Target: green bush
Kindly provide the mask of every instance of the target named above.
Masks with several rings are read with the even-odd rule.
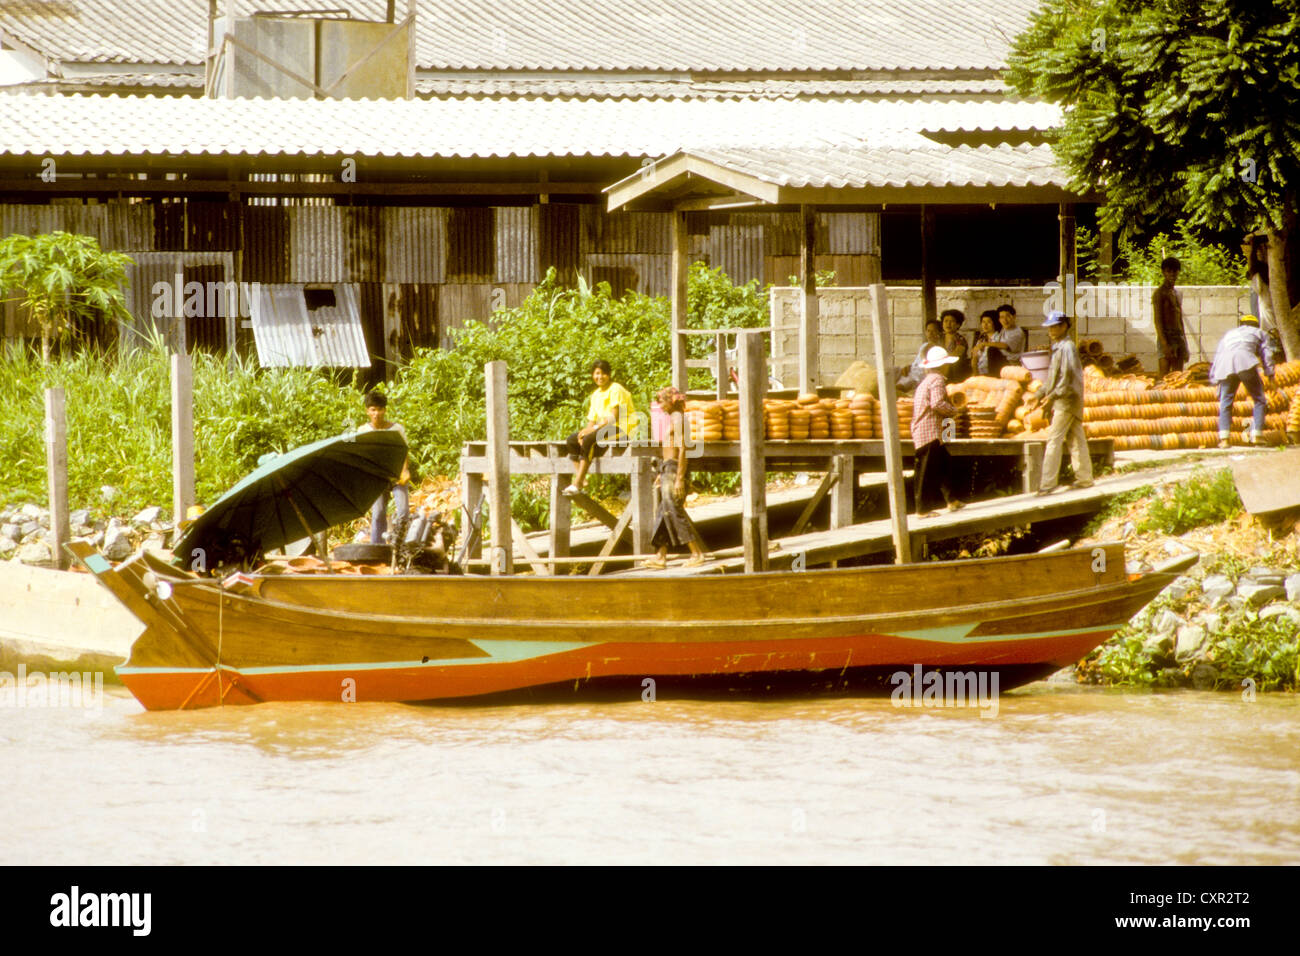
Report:
[[[1240,513],[1242,506],[1230,469],[1224,469],[1212,474],[1198,469],[1187,481],[1177,484],[1170,495],[1152,500],[1148,508],[1147,518],[1137,527],[1140,532],[1153,530],[1172,535],[1181,534],[1193,528],[1226,520]]]

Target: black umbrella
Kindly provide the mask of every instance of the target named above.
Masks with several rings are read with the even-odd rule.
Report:
[[[394,429],[346,434],[305,445],[273,458],[245,477],[192,523],[174,549],[176,561],[187,570],[196,565],[211,567],[231,563],[323,531],[366,514],[379,496],[399,477],[408,452],[404,437]]]

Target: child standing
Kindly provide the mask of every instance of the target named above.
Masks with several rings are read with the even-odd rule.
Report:
[[[380,496],[372,508],[370,538],[372,544],[384,544],[384,535],[388,529],[387,510],[390,493],[395,503],[398,527],[404,525],[409,516],[409,501],[408,486],[410,478],[409,454],[403,464],[401,473],[396,482]],[[387,419],[387,397],[383,394],[372,390],[366,394],[364,401],[368,422],[358,428],[358,432],[394,430],[407,442],[407,436],[402,425]]]

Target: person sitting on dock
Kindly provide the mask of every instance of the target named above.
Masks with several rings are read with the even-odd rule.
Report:
[[[949,371],[958,361],[939,345],[929,348],[924,366],[928,373],[918,386],[914,395],[911,434],[915,449],[914,494],[918,518],[934,517],[936,512],[925,507],[931,497],[929,485],[936,479],[949,510],[958,510],[964,504],[953,496],[949,476],[952,460],[945,446],[945,421],[955,416],[956,410],[948,401],[946,386]]]
[[[1084,398],[1084,378],[1077,346],[1069,334],[1070,323],[1064,312],[1057,310],[1050,313],[1043,325],[1052,341],[1051,361],[1046,386],[1033,406],[1042,405],[1051,412],[1051,423],[1045,448],[1038,496],[1048,495],[1057,489],[1063,447],[1068,441],[1076,488],[1092,487],[1093,482],[1089,448],[1083,422]]]
[[[569,456],[577,465],[573,484],[562,492],[569,496],[581,493],[589,466],[593,458],[603,453],[605,449],[600,440],[617,440],[629,436],[635,424],[635,413],[631,395],[626,388],[612,380],[611,364],[604,360],[596,360],[590,370],[597,389],[590,396],[587,425],[567,437],[566,446]]]
[[[697,567],[709,559],[700,542],[700,535],[685,509],[686,481],[689,465],[685,450],[685,430],[684,425],[685,395],[672,386],[660,390],[656,398],[667,419],[662,444],[662,458],[656,482],[656,522],[651,542],[657,549],[657,556],[646,560],[642,566],[649,569],[663,569],[667,567],[667,550],[670,545],[674,547],[688,546],[692,555],[685,567]]]
[[[960,331],[965,319],[964,313],[956,309],[946,309],[940,315],[944,336],[941,344],[947,353],[954,358],[955,364],[948,374],[948,380],[955,382],[961,382],[969,378],[972,372],[968,341]]]
[[[387,510],[390,494],[395,504],[397,529],[403,528],[409,517],[409,501],[408,486],[410,479],[410,462],[409,455],[403,464],[401,473],[396,482],[376,500],[372,508],[370,538],[371,544],[383,544],[385,534],[388,529]],[[395,430],[407,442],[406,429],[400,424],[387,419],[387,398],[383,393],[372,390],[366,394],[364,401],[368,421],[356,430],[360,432]]]
[[[898,368],[897,373],[896,387],[899,392],[912,392],[925,376],[926,372],[923,364],[930,348],[943,343],[943,327],[937,319],[931,319],[925,322],[924,331],[925,339],[919,347],[916,356],[910,366]]]
[[[1218,431],[1220,448],[1230,447],[1232,408],[1239,385],[1245,388],[1253,403],[1253,428],[1245,436],[1248,444],[1257,444],[1264,431],[1267,408],[1265,391],[1259,372],[1261,364],[1266,377],[1273,378],[1274,370],[1268,339],[1259,326],[1259,318],[1253,315],[1242,315],[1239,320],[1239,325],[1225,334],[1218,344],[1209,375],[1211,383],[1219,387],[1219,408]]]

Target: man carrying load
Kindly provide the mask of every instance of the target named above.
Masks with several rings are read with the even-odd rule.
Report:
[[[1243,385],[1253,402],[1253,427],[1246,435],[1247,444],[1257,444],[1264,430],[1267,407],[1264,387],[1258,370],[1261,364],[1268,379],[1273,379],[1274,371],[1268,340],[1259,327],[1259,319],[1253,315],[1242,315],[1239,320],[1239,325],[1226,333],[1219,343],[1209,374],[1211,383],[1217,385],[1219,390],[1219,411],[1218,428],[1220,449],[1230,447],[1232,408],[1239,385]]]

